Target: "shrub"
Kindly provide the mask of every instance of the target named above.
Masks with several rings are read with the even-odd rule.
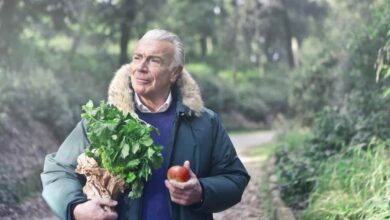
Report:
[[[303,125],[311,125],[319,111],[323,110],[324,106],[332,106],[335,94],[335,91],[337,78],[332,70],[337,63],[337,58],[332,53],[324,55],[320,55],[314,63],[302,67],[294,72],[292,79],[291,94],[289,98],[289,102],[292,112]]]
[[[390,87],[389,78],[384,77],[375,83],[375,71],[374,67],[376,53],[381,48],[385,48],[390,40],[390,26],[388,22],[390,7],[390,1],[376,3],[371,10],[373,16],[362,30],[358,30],[357,37],[349,41],[348,62],[336,63],[337,68],[343,67],[344,71],[337,77],[345,81],[344,92],[339,94],[341,102],[335,107],[324,107],[331,106],[332,95],[328,95],[332,87],[333,79],[327,77],[332,75],[333,68],[327,69],[322,65],[315,71],[303,75],[303,79],[298,79],[298,95],[295,93],[296,105],[303,110],[298,114],[308,114],[312,121],[312,136],[301,148],[288,151],[282,149],[277,152],[277,166],[280,170],[280,179],[282,187],[283,198],[292,206],[298,208],[304,208],[309,194],[314,190],[318,192],[324,183],[330,184],[318,197],[324,196],[310,212],[314,213],[323,211],[323,203],[328,205],[328,213],[319,217],[313,214],[306,219],[367,219],[373,216],[378,216],[375,210],[384,210],[388,206],[376,207],[379,203],[372,197],[367,197],[373,207],[370,214],[362,210],[361,207],[347,198],[354,198],[354,184],[338,186],[337,179],[333,182],[327,180],[333,178],[328,170],[330,165],[338,162],[338,158],[343,157],[340,167],[335,168],[338,180],[343,181],[343,174],[348,178],[348,173],[360,170],[367,174],[376,170],[366,170],[354,161],[359,161],[354,151],[361,151],[368,155],[372,150],[385,154],[385,152],[373,148],[383,146],[388,147],[388,141],[390,137],[390,109],[389,105],[390,97],[383,94]],[[347,199],[346,207],[335,207],[339,205],[332,200],[339,194],[338,200]],[[388,59],[383,59],[379,55],[379,60],[385,62],[378,71],[387,71]],[[388,176],[372,176],[372,181],[382,181],[382,177],[388,180]],[[387,144],[377,143],[372,144],[372,140],[381,139]],[[374,187],[372,193],[381,192],[380,189]],[[317,61],[314,67],[314,71],[321,62]],[[342,210],[337,214],[331,214],[338,209]],[[369,179],[361,178],[369,184]],[[368,188],[364,185],[358,186],[362,188]],[[384,201],[382,196],[378,201]],[[303,71],[310,68],[306,66]],[[325,57],[332,57],[325,54]],[[387,213],[379,211],[378,213]]]
[[[188,69],[193,75],[195,79],[199,84],[204,101],[206,106],[218,112],[222,113],[226,113],[230,112],[235,111],[238,99],[238,95],[231,82],[222,79],[211,71],[213,70],[208,66],[200,63],[194,64],[188,64]]]
[[[26,122],[33,118],[42,122],[53,128],[53,129],[58,137],[62,137],[70,130],[74,123],[74,112],[72,112],[66,94],[62,89],[61,84],[52,72],[36,68],[30,72],[19,73],[11,72],[6,70],[0,69],[0,76],[1,80],[0,89],[0,100],[2,104],[0,108],[0,112],[10,115],[22,122]]]
[[[388,100],[380,99],[374,99],[370,101],[377,103],[369,111],[362,113],[364,109],[359,107],[358,103],[350,101],[350,108],[333,109],[327,108],[317,116],[312,128],[312,136],[305,141],[300,148],[281,148],[276,152],[277,160],[277,165],[280,176],[280,183],[282,191],[282,196],[288,204],[298,209],[305,208],[309,195],[314,188],[317,180],[323,171],[323,166],[332,161],[332,158],[342,154],[347,155],[356,148],[363,149],[367,149],[372,138],[389,139],[390,135],[388,123],[390,119],[388,108]]]
[[[300,209],[306,206],[306,201],[314,186],[314,181],[313,177],[315,173],[315,163],[302,155],[310,134],[302,131],[296,131],[285,134],[279,138],[281,145],[277,146],[276,153],[276,168],[279,179],[279,184],[283,200],[296,209]]]
[[[352,155],[341,155],[329,160],[322,175],[319,176],[317,186],[311,197],[309,207],[303,212],[302,219],[315,220],[330,219],[328,220],[347,219],[369,219],[373,220],[388,219],[390,216],[390,203],[389,199],[390,193],[390,175],[388,171],[390,142],[381,141],[374,138],[371,142],[367,151],[357,148],[352,151]]]

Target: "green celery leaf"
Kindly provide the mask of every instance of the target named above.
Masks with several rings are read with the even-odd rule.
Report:
[[[146,146],[151,146],[153,143],[153,139],[152,138],[148,138],[144,140],[143,140],[142,144]]]
[[[129,155],[130,147],[127,143],[125,143],[121,151],[121,157],[124,159]]]
[[[82,106],[83,112],[81,116],[87,125],[87,134],[90,144],[86,150],[87,155],[94,157],[100,166],[121,177],[125,180],[125,186],[130,189],[129,198],[137,198],[142,195],[143,185],[151,176],[151,169],[160,167],[163,161],[162,154],[162,147],[155,145],[150,135],[150,131],[154,131],[158,134],[158,130],[150,125],[139,119],[135,113],[128,113],[124,114],[115,107],[102,101],[99,106],[95,107],[92,101]]]
[[[132,146],[132,153],[135,154],[140,150],[140,146],[138,142],[135,142]]]

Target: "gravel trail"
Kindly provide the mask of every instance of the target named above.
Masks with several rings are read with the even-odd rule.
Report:
[[[257,132],[232,135],[230,136],[240,158],[243,162],[251,177],[251,179],[243,195],[241,202],[229,209],[219,213],[214,213],[214,219],[219,220],[263,220],[264,218],[261,209],[261,201],[260,188],[261,182],[265,174],[263,166],[266,158],[261,156],[253,157],[244,154],[245,150],[254,147],[271,142],[276,134],[274,131],[261,131]]]

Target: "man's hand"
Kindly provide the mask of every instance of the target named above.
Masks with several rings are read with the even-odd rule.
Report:
[[[116,220],[118,216],[116,212],[112,211],[107,211],[103,209],[103,206],[106,206],[113,207],[117,205],[117,202],[113,200],[108,199],[96,198],[79,204],[75,206],[73,213],[75,218],[75,220]]]
[[[186,206],[201,202],[202,198],[202,188],[200,183],[198,179],[195,174],[194,174],[190,168],[190,164],[189,161],[185,161],[183,166],[187,168],[190,172],[190,178],[188,181],[184,182],[178,182],[174,180],[165,180],[165,184],[169,191],[170,195],[172,201],[180,205],[184,205]]]

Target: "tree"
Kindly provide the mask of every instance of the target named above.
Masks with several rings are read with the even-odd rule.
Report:
[[[53,30],[66,30],[68,26],[67,22],[74,22],[77,15],[76,11],[77,7],[76,5],[78,1],[74,0],[69,1],[59,0],[55,1],[45,0],[36,1],[26,0],[2,0],[0,6],[0,53],[6,55],[1,58],[10,60],[18,58],[14,54],[20,42],[20,37],[22,33],[26,28],[33,27],[37,28],[41,31],[43,36],[49,36],[56,32]],[[6,64],[9,62],[3,62]]]

